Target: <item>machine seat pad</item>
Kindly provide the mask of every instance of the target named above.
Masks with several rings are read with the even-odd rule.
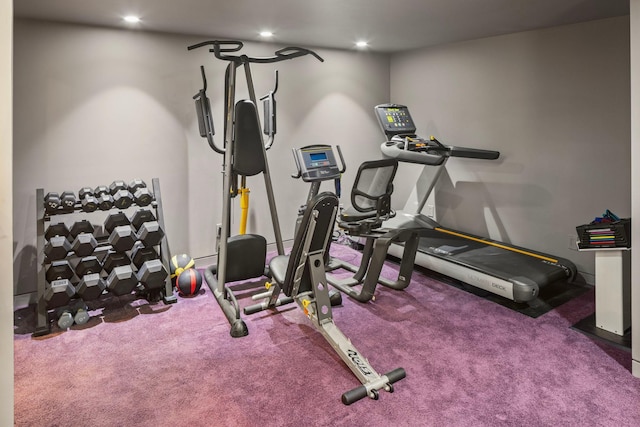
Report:
[[[340,214],[340,220],[344,222],[356,222],[361,221],[372,218],[375,218],[377,213],[375,210],[366,212],[361,212],[357,210],[351,206],[349,206],[343,210]]]
[[[278,255],[271,260],[269,264],[269,268],[273,279],[276,283],[280,284],[284,283],[285,278],[288,264],[289,260],[289,255]]]

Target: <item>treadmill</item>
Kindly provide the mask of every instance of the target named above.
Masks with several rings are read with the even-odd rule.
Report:
[[[444,227],[431,218],[421,213],[448,159],[454,157],[494,160],[501,154],[495,151],[445,145],[432,136],[427,140],[416,136],[416,129],[407,106],[395,104],[383,104],[375,107],[375,112],[387,140],[380,146],[384,156],[394,158],[401,162],[424,165],[431,172],[421,174],[413,194],[416,203],[408,202],[404,211],[396,211],[396,216],[384,223],[383,227],[419,230],[420,240],[415,262],[419,265],[472,286],[519,303],[528,303],[536,299],[541,288],[559,281],[573,281],[576,274],[576,267],[570,260]],[[400,258],[404,249],[399,245],[391,245],[389,253]]]

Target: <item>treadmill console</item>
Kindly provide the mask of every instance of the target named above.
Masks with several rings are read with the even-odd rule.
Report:
[[[416,127],[412,119],[407,106],[395,104],[383,104],[375,107],[377,117],[384,133],[389,138],[398,135],[415,135],[416,131]]]
[[[294,156],[298,170],[298,175],[306,182],[316,182],[340,178],[342,171],[338,166],[331,146],[327,145],[312,145],[293,149]]]

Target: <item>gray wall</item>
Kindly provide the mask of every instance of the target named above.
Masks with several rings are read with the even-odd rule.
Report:
[[[593,282],[594,255],[568,249],[577,225],[587,223],[608,209],[623,217],[630,217],[630,130],[629,17],[623,17],[464,42],[393,55],[391,63],[391,101],[409,106],[422,136],[434,135],[446,143],[501,151],[501,159],[495,162],[455,159],[449,162],[436,190],[435,199],[436,215],[443,225],[567,258],[575,262],[587,281]],[[401,170],[395,182],[414,182],[420,168],[412,167]]]
[[[640,242],[640,229],[637,225],[640,221],[640,189],[638,185],[640,181],[640,53],[640,0],[630,0],[631,76],[631,134],[632,138],[631,143],[632,156],[631,160],[633,165],[631,177],[632,181],[632,222],[636,224],[632,234],[632,241]],[[631,253],[632,263],[632,280],[631,303],[632,323],[631,327],[633,348],[632,349],[632,371],[634,376],[640,377],[640,279],[640,251],[633,249]]]
[[[13,256],[12,220],[13,214],[11,209],[12,181],[12,53],[12,36],[13,26],[12,17],[13,13],[12,2],[0,2],[0,158],[2,162],[0,169],[0,201],[5,208],[0,211],[0,267],[5,273],[5,285],[0,287],[0,360],[3,367],[0,372],[0,425],[10,426],[14,424],[13,410],[14,402],[13,388],[14,384],[13,339],[13,295],[12,288],[7,284],[13,282],[12,260]]]
[[[222,133],[223,80],[225,63],[217,60],[205,48],[188,53],[186,46],[211,38],[108,29],[17,19],[14,30],[14,191],[15,295],[35,291],[36,188],[59,192],[110,183],[115,179],[143,178],[148,184],[154,176],[160,178],[169,244],[173,253],[186,252],[198,258],[214,255],[215,224],[221,222],[221,156],[215,154],[199,136],[192,97],[201,88],[200,65],[207,66],[209,89],[219,138]],[[319,49],[326,62],[321,63],[309,57],[279,63],[280,87],[276,96],[278,103],[278,133],[276,143],[269,154],[283,237],[291,239],[298,206],[304,202],[308,186],[289,177],[295,171],[290,148],[315,143],[341,144],[352,172],[364,158],[378,157],[379,132],[370,107],[389,98],[389,65],[387,56]],[[262,179],[249,179],[252,209],[248,232],[258,232],[273,241]],[[256,90],[260,97],[273,87],[274,65],[258,65],[253,68]],[[258,56],[270,55],[281,46],[248,43],[245,52]],[[347,174],[343,184],[347,189],[352,184],[352,175]],[[239,96],[246,96],[243,82],[239,85]]]

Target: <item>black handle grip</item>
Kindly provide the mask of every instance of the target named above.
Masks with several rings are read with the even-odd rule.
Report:
[[[389,383],[392,384],[406,377],[406,371],[402,368],[397,368],[384,375],[389,379]]]
[[[360,386],[356,388],[346,392],[341,396],[342,403],[346,405],[350,405],[355,402],[364,398],[367,397],[367,390],[365,386]]]
[[[241,41],[213,40],[211,41],[206,41],[191,45],[186,49],[191,50],[206,46],[211,45],[218,49],[219,52],[237,52],[243,47],[243,43]]]
[[[255,304],[253,305],[244,307],[243,311],[245,315],[250,315],[264,310],[263,306],[260,304]]]

